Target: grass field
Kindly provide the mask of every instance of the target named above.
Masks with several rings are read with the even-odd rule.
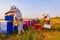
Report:
[[[29,27],[29,30],[26,29],[24,33],[20,34],[22,35],[17,34],[17,30],[16,32],[13,32],[13,34],[5,35],[0,33],[0,40],[60,40],[60,18],[51,18],[51,26],[52,28],[48,30],[48,29],[41,28],[37,30],[34,30],[34,27],[32,26]],[[40,20],[42,25],[44,24],[44,21],[42,19]]]

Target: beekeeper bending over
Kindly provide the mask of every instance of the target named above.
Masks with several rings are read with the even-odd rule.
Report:
[[[4,14],[7,14],[11,12],[11,13],[15,13],[15,16],[14,14],[16,21],[17,19],[18,30],[18,34],[21,34],[21,31],[24,32],[23,28],[23,24],[22,15],[19,9],[15,6],[11,6],[10,11],[9,11],[6,13]]]
[[[44,27],[45,28],[51,29],[49,28],[51,28],[50,23],[50,16],[47,14],[44,13],[42,14],[43,18],[44,22],[45,20]]]

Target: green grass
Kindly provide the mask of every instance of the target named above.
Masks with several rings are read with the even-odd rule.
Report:
[[[56,24],[57,25],[51,25],[54,26],[53,28],[49,30],[45,29],[34,30],[32,26],[30,27],[31,29],[30,30],[26,30],[24,34],[23,32],[21,35],[13,33],[14,34],[8,35],[7,39],[6,36],[7,35],[1,34],[0,35],[0,40],[60,40],[60,25]]]

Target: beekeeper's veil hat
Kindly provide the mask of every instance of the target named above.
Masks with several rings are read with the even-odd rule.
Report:
[[[46,14],[44,13],[42,13],[42,16],[46,16]]]
[[[17,9],[16,6],[12,5],[14,6],[11,6],[10,11],[13,11]]]

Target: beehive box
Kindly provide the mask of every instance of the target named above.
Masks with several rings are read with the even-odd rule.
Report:
[[[13,22],[11,21],[0,21],[0,27],[1,31],[0,29],[1,33],[6,34],[11,34],[13,31]]]
[[[5,16],[5,20],[9,21],[13,21],[14,20],[14,16]]]

